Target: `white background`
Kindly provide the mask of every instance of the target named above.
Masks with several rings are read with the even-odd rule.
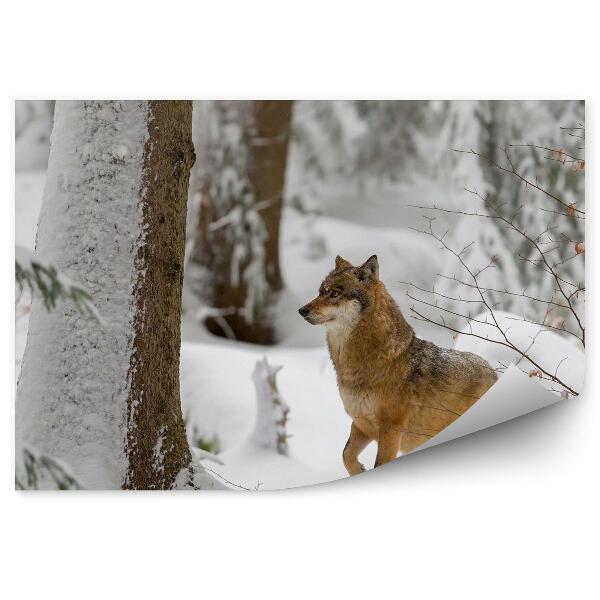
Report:
[[[217,598],[221,597],[294,598],[589,598],[597,594],[599,523],[600,398],[598,393],[597,274],[592,272],[598,264],[595,159],[596,126],[598,36],[590,2],[430,2],[408,7],[404,3],[366,2],[213,2],[207,7],[188,1],[103,2],[47,2],[5,3],[0,16],[3,71],[2,166],[4,176],[2,281],[12,282],[11,97],[184,97],[559,98],[584,97],[587,103],[587,276],[588,368],[585,397],[419,454],[353,480],[296,491],[259,494],[225,493],[139,493],[17,494],[13,491],[12,410],[14,384],[11,339],[13,299],[6,286],[2,299],[6,338],[2,361],[4,386],[1,534],[3,576],[0,587],[13,586],[9,598]]]

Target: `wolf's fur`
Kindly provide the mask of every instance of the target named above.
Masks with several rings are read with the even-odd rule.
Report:
[[[351,433],[343,453],[344,465],[351,475],[365,470],[357,457],[372,440],[379,442],[375,467],[394,459],[399,451],[406,453],[438,433],[462,414],[496,382],[497,375],[487,362],[475,354],[441,348],[430,342],[418,338],[379,278],[377,257],[373,256],[358,268],[338,256],[334,269],[322,282],[317,297],[300,309],[300,313],[310,324],[325,324],[330,355],[336,371],[338,387],[346,411],[352,419]]]

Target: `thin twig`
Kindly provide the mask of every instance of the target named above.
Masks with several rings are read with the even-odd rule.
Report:
[[[510,169],[500,164],[491,158],[472,149],[467,151],[465,150],[453,149],[455,152],[474,155],[480,159],[486,161],[492,166],[503,172],[510,174],[517,178],[529,186],[541,192],[550,198],[554,200],[564,207],[572,210],[583,217],[585,215],[585,211],[577,208],[573,205],[569,205],[560,198],[554,194],[535,183],[529,180],[519,173],[514,166],[505,148],[505,152],[509,161]]]

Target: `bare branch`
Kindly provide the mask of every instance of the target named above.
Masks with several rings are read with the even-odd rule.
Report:
[[[542,150],[550,152],[556,156],[552,157],[545,157],[555,161],[563,163],[561,164],[576,162],[586,162],[581,157],[577,157],[572,155],[568,153],[563,149],[559,149],[533,144],[509,144],[508,147],[521,148],[526,148]],[[563,159],[556,157],[559,156],[565,157]]]
[[[569,309],[569,305],[556,302],[551,299],[542,299],[526,294],[524,289],[522,293],[512,292],[506,289],[504,290],[480,286],[480,289],[485,292],[498,293],[508,295],[515,297],[519,297],[540,303],[553,305],[565,309]],[[450,277],[446,275],[438,273],[437,276],[443,278],[453,281],[467,287],[475,288],[475,286],[459,279],[455,276]]]
[[[454,332],[472,336],[505,346],[513,350],[533,364],[537,369],[576,396],[576,391],[547,370],[508,339],[507,332],[499,324],[494,311],[495,307],[486,299],[484,291],[480,288],[476,273],[470,268],[460,254],[445,243],[444,238],[447,232],[442,236],[436,235],[432,226],[433,219],[429,218],[428,222],[429,226],[428,231],[421,232],[430,236],[441,244],[442,248],[446,250],[456,258],[471,278],[473,287],[478,293],[482,303],[487,310],[493,322],[483,321],[474,318],[469,315],[465,315],[415,297],[406,292],[411,299],[450,314],[466,319],[470,322],[476,322],[489,325],[496,329],[502,335],[502,340],[489,339],[476,334],[463,332],[446,324],[441,314],[440,316],[442,324],[418,312],[412,305],[411,311],[425,321],[445,328]],[[570,299],[566,302],[570,305]]]
[[[473,155],[484,161],[503,172],[510,174],[527,185],[541,192],[548,197],[554,200],[567,209],[570,209],[584,218],[585,211],[568,204],[554,194],[535,183],[529,180],[518,172],[509,156],[508,152],[505,147],[505,153],[510,164],[510,168],[500,164],[491,158],[483,154],[472,149],[467,151],[465,150],[453,149],[455,152]]]
[[[464,332],[445,324],[440,323],[420,313],[413,307],[411,307],[410,311],[418,316],[419,320],[443,327],[456,333],[484,340],[485,341],[507,347],[513,350],[530,362],[552,381],[556,382],[575,396],[578,396],[577,392],[557,377],[543,368],[534,360],[523,351],[520,350],[511,343],[486,337],[470,332]],[[501,329],[498,330],[502,333]]]
[[[540,322],[520,317],[507,317],[508,319],[532,324],[548,329],[554,330],[565,333],[572,336],[576,338],[583,343],[582,337],[575,333],[567,329],[563,325],[562,327],[558,327],[542,322]]]

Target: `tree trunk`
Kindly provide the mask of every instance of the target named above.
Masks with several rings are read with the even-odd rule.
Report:
[[[18,442],[66,462],[86,487],[100,489],[123,487],[140,489],[171,488],[177,480],[184,480],[191,461],[181,411],[179,393],[180,320],[187,186],[194,153],[191,138],[191,102],[180,101],[69,101],[57,103],[46,184],[37,237],[37,253],[88,290],[105,323],[101,325],[65,303],[48,312],[39,300],[34,301],[22,371],[19,379],[16,417]]]
[[[292,108],[292,101],[216,101],[209,106],[210,126],[201,133],[199,153],[202,157],[195,171],[192,187],[193,197],[199,204],[196,238],[188,266],[191,291],[199,298],[205,309],[206,325],[211,332],[240,340],[262,344],[272,344],[275,340],[273,308],[282,285],[279,261],[279,233]]]

